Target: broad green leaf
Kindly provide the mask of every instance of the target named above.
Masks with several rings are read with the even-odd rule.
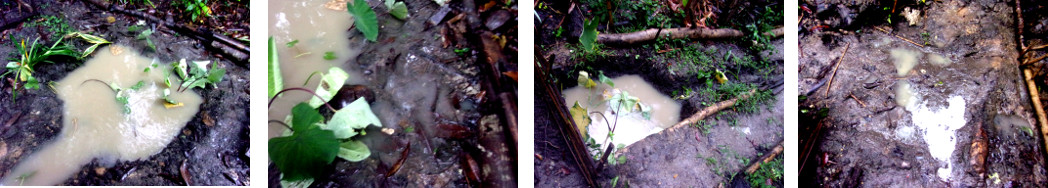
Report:
[[[615,86],[614,82],[608,77],[603,74],[603,72],[600,72],[598,76],[599,81],[613,87]]]
[[[363,143],[359,141],[348,141],[340,144],[339,151],[337,156],[351,162],[358,162],[363,160],[367,158],[371,153],[368,147]]]
[[[569,110],[569,112],[572,116],[572,118],[576,125],[579,132],[583,135],[587,135],[587,127],[592,122],[588,114],[588,110],[586,108],[582,108],[578,102],[576,101],[574,105]]]
[[[388,10],[391,15],[398,19],[403,20],[409,16],[409,14],[406,5],[402,2],[395,2],[395,0],[385,0],[385,4]]]
[[[283,89],[283,82],[279,64],[278,56],[275,43],[273,37],[269,37],[268,46],[268,98],[274,98],[277,92]]]
[[[284,175],[282,179],[291,181],[323,176],[324,170],[334,159],[339,151],[339,143],[334,137],[332,131],[320,129],[319,127],[295,126],[295,132],[290,136],[273,138],[268,141],[269,157]],[[299,114],[294,114],[301,117],[305,115]]]
[[[217,83],[221,82],[226,72],[227,71],[223,68],[219,68],[215,69],[212,69],[208,74],[207,78],[208,82],[217,87]]]
[[[292,115],[291,123],[292,127],[295,132],[313,127],[315,124],[323,122],[324,118],[321,114],[307,104],[305,103],[300,103],[293,107],[291,111]]]
[[[347,3],[347,8],[348,12],[354,16],[355,20],[355,24],[356,28],[364,34],[366,39],[373,42],[377,41],[378,31],[377,17],[375,13],[365,0],[354,0],[353,3]]]
[[[309,105],[315,108],[319,107],[327,101],[331,100],[336,92],[342,87],[345,82],[349,77],[348,73],[337,67],[333,67],[328,70],[328,73],[323,75],[321,78],[322,83],[320,84],[314,92],[322,98],[314,97],[309,101]]]
[[[583,86],[586,88],[592,88],[597,85],[596,84],[590,77],[588,73],[588,72],[583,71],[579,71],[578,84],[578,85]]]
[[[149,29],[147,29],[143,31],[138,35],[136,37],[137,40],[143,40],[148,38],[153,32],[153,30]]]
[[[590,51],[594,50],[594,45],[599,34],[597,30],[598,22],[591,20],[586,20],[584,25],[584,29],[579,39],[581,43],[586,51]]]
[[[25,88],[28,89],[39,89],[39,83],[37,79],[35,77],[29,76],[25,84]]]
[[[343,139],[345,138],[349,138],[357,134],[356,129],[364,129],[369,125],[373,125],[379,127],[383,126],[377,116],[373,112],[364,97],[361,97],[334,113],[327,125],[327,129],[334,131],[337,138]]]

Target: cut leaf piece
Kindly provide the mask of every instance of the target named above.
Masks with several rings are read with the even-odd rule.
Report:
[[[354,0],[353,3],[347,3],[347,9],[349,13],[353,15],[355,19],[354,24],[358,30],[364,34],[366,39],[373,42],[377,41],[378,30],[377,17],[375,13],[365,0]]]
[[[340,144],[339,152],[337,156],[348,161],[353,162],[358,162],[363,160],[370,156],[371,153],[368,147],[363,143],[359,141],[348,141]]]
[[[331,100],[336,92],[342,87],[345,82],[349,77],[348,73],[337,67],[333,67],[328,70],[328,73],[323,75],[321,78],[321,83],[314,92],[321,98],[314,97],[309,101],[309,105],[315,108],[319,107],[327,101]]]

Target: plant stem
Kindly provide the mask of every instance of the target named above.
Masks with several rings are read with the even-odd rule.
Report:
[[[294,87],[296,88],[288,88],[280,91],[273,96],[278,96],[283,93],[287,91],[297,90],[304,91],[310,93],[319,98],[321,98],[321,101],[325,103],[323,104],[326,106],[333,112],[338,111],[330,105],[327,101],[324,101],[323,97],[322,97],[317,94],[312,90],[304,88],[298,87]],[[274,97],[274,98],[270,100],[267,107],[271,107],[272,103],[275,101],[276,97]]]

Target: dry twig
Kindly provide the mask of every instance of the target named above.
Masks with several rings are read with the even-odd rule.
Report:
[[[849,42],[839,58],[834,68],[834,69],[833,73],[832,73],[829,81],[826,86],[826,90],[824,94],[824,96],[828,96],[828,94],[831,88],[832,88],[832,84],[835,78],[835,76],[839,67],[839,66],[842,62],[847,52],[850,47],[850,43]]]

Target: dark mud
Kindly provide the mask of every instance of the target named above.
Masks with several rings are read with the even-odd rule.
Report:
[[[600,169],[594,181],[601,186],[610,186],[617,176],[617,186],[627,185],[641,187],[693,187],[739,186],[750,187],[748,183],[732,184],[732,176],[762,154],[770,151],[783,137],[783,97],[781,87],[769,87],[770,99],[761,104],[756,112],[749,113],[728,109],[705,119],[711,125],[707,135],[699,128],[688,126],[672,132],[664,132],[651,135],[619,152],[627,158],[625,163]],[[576,86],[578,71],[584,70],[593,74],[599,71],[612,78],[625,75],[639,75],[661,93],[671,97],[683,95],[685,88],[696,91],[721,85],[706,86],[706,80],[697,78],[696,67],[683,57],[673,55],[675,51],[659,52],[654,46],[659,45],[666,49],[683,46],[695,48],[719,63],[728,55],[753,60],[766,59],[770,64],[764,69],[754,69],[732,62],[723,62],[731,82],[754,84],[758,86],[774,86],[783,81],[782,39],[772,39],[773,50],[755,52],[737,40],[699,41],[686,41],[680,46],[667,45],[660,42],[654,42],[633,46],[607,46],[602,49],[606,55],[588,61],[579,56],[578,37],[582,29],[583,12],[588,10],[584,4],[576,4],[574,10],[569,12],[570,4],[542,1],[549,9],[535,8],[542,20],[536,20],[536,41],[539,46],[539,54],[553,64],[550,75],[535,75],[549,77],[554,81],[553,88],[565,89]],[[568,145],[557,128],[555,108],[565,108],[553,104],[553,100],[565,100],[561,97],[547,97],[539,90],[545,86],[536,80],[535,133],[535,187],[588,187],[586,181],[568,150]],[[689,116],[709,104],[721,101],[707,96],[694,95],[675,100],[682,105],[680,114],[682,118]],[[781,187],[783,182],[775,181],[771,185]],[[745,182],[742,176],[735,177]],[[708,163],[710,159],[718,162]],[[601,33],[607,32],[601,27]]]
[[[169,145],[159,153],[145,160],[133,161],[123,161],[104,166],[97,160],[86,165],[75,175],[60,185],[186,185],[183,176],[188,177],[192,185],[249,185],[249,134],[248,121],[249,69],[217,57],[196,41],[185,37],[181,34],[161,28],[151,37],[157,48],[156,52],[147,48],[144,41],[134,39],[137,33],[128,32],[127,27],[138,22],[137,18],[105,12],[80,1],[43,1],[31,1],[36,12],[30,13],[23,7],[22,11],[12,2],[0,6],[0,12],[10,15],[22,14],[53,15],[62,18],[72,28],[100,36],[120,45],[128,46],[148,57],[155,57],[166,64],[182,58],[201,60],[217,60],[213,66],[227,69],[226,75],[215,89],[199,89],[195,91],[205,98],[201,110]],[[37,65],[34,75],[41,81],[41,89],[29,90],[14,86],[6,76],[0,86],[0,137],[0,176],[5,176],[20,161],[55,138],[61,129],[62,103],[50,89],[46,87],[46,83],[59,80],[83,63],[72,59],[66,59],[54,64],[42,63]],[[15,42],[25,39],[30,41],[38,36],[49,44],[62,35],[50,33],[47,26],[24,27],[24,23],[33,22],[36,16],[2,31],[4,37],[0,39],[0,43],[9,44],[0,46],[0,53],[7,57],[15,57]],[[82,41],[73,40],[78,50],[88,47]],[[111,15],[116,21],[110,24],[105,20]],[[188,170],[185,175],[179,171],[183,165]],[[158,4],[169,4],[169,1],[153,1]],[[94,53],[111,53],[107,51],[97,51]],[[242,18],[246,20],[246,12]]]
[[[1014,1],[929,1],[925,4],[899,1],[895,11],[919,10],[918,20],[912,24],[904,15],[890,14],[891,1],[801,2],[801,19],[799,87],[801,102],[800,142],[801,186],[850,187],[854,186],[873,187],[900,186],[905,187],[1006,187],[1019,186],[1042,187],[1046,184],[1044,153],[1027,91],[1018,64],[1017,37]],[[908,83],[918,98],[916,104],[932,109],[946,109],[948,97],[961,97],[966,104],[963,113],[964,125],[948,135],[933,135],[953,139],[952,153],[931,153],[927,140],[921,137],[929,132],[917,125],[914,109],[897,104],[897,99],[909,97],[898,94],[901,83]],[[897,72],[892,50],[916,51],[918,64],[908,71]],[[949,60],[949,64],[934,64],[938,55]],[[936,159],[936,155],[949,156],[950,162]],[[834,66],[841,59],[840,64],[834,77]]]
[[[365,37],[354,29],[346,40],[351,41],[351,48],[360,49],[360,55],[338,66],[348,70],[359,70],[364,78],[350,78],[375,92],[376,100],[370,105],[383,125],[394,130],[392,135],[381,133],[380,129],[372,127],[366,130],[368,134],[358,138],[368,145],[372,155],[360,162],[349,162],[338,158],[326,169],[328,176],[316,178],[312,187],[516,187],[516,147],[513,133],[507,128],[516,125],[507,123],[506,108],[516,111],[515,107],[502,106],[502,100],[507,97],[515,106],[516,80],[502,74],[516,71],[516,20],[512,17],[504,17],[506,12],[516,16],[516,4],[506,5],[499,1],[492,2],[492,7],[469,16],[470,7],[481,7],[489,1],[453,1],[443,8],[430,0],[406,0],[406,4],[411,15],[404,21],[390,17],[381,1],[369,1],[370,6],[376,11],[380,28],[378,42],[363,42]],[[502,49],[493,51],[503,55],[497,63],[487,64],[481,51],[485,48],[473,37],[488,31],[504,37],[508,41]],[[278,168],[269,164],[269,185],[276,188],[280,185]],[[505,21],[502,25],[473,27],[469,22],[473,19],[485,24],[495,20]],[[406,159],[395,172],[391,172],[404,152]],[[447,14],[437,20],[438,25],[431,24],[429,20],[437,14]],[[464,48],[472,49],[459,55],[455,50]],[[495,70],[498,77],[492,78],[488,74]]]

